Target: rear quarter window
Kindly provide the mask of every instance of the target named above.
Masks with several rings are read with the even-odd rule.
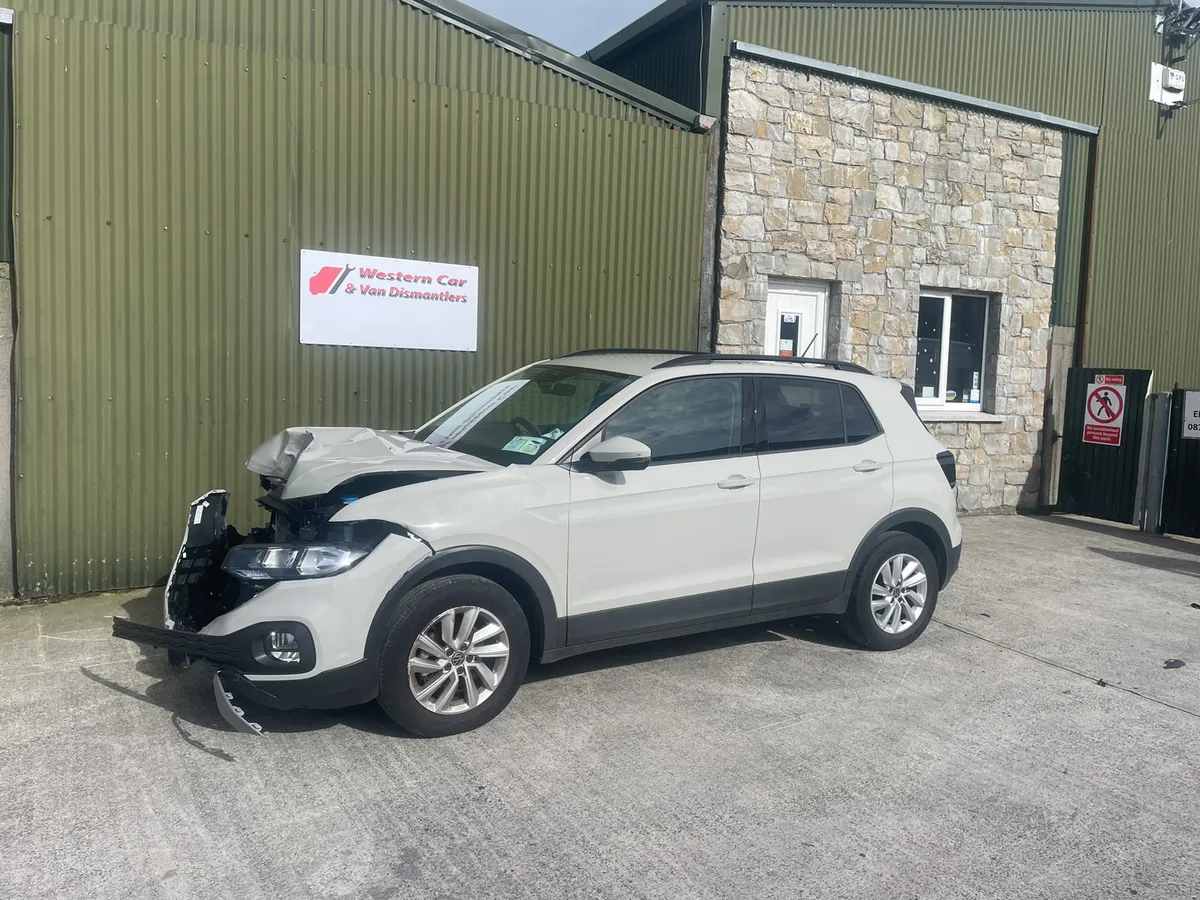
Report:
[[[882,431],[867,402],[856,389],[848,385],[842,385],[842,398],[846,429],[847,442],[852,444],[866,441],[879,435]]]

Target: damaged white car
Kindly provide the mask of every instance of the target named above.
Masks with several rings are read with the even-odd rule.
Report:
[[[929,435],[912,408],[912,391],[846,363],[655,352],[597,350],[527,366],[475,393],[411,435],[354,428],[290,428],[261,446],[247,464],[262,480],[268,523],[244,536],[226,525],[227,493],[217,490],[195,502],[165,596],[163,627],[114,620],[114,635],[165,649],[177,665],[199,658],[216,663],[215,692],[226,718],[244,730],[255,729],[232,702],[237,696],[273,708],[338,708],[377,699],[394,722],[420,736],[448,735],[476,728],[499,714],[516,694],[531,658],[547,662],[594,649],[800,615],[833,614],[854,639],[875,649],[898,649],[917,639],[932,617],[939,592],[956,570],[962,547],[954,494],[955,460]]]

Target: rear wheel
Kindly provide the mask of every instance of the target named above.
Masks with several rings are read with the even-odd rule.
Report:
[[[508,705],[524,678],[530,655],[529,627],[523,611],[510,594],[495,582],[475,575],[454,575],[422,583],[405,598],[391,620],[381,653],[379,702],[391,719],[407,731],[422,737],[438,737],[461,733],[479,727],[496,717]]]
[[[939,571],[930,549],[917,538],[906,533],[890,532],[884,536],[868,555],[858,572],[847,610],[840,620],[843,630],[852,640],[878,650],[900,649],[914,642],[924,631],[933,616],[938,596]]]

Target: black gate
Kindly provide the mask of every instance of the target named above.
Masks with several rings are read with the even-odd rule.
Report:
[[[1176,390],[1173,395],[1162,511],[1162,530],[1166,533],[1200,538],[1200,391]]]
[[[1147,370],[1094,369],[1071,369],[1068,373],[1059,496],[1059,511],[1130,524],[1134,523],[1139,471],[1139,459],[1146,400],[1152,373]],[[1119,410],[1115,391],[1104,392],[1103,384],[1124,384],[1124,402]],[[1101,424],[1108,420],[1119,421],[1118,414],[1124,414],[1118,438],[1117,429]],[[1089,401],[1100,418],[1087,415]],[[1112,443],[1085,442],[1085,428],[1090,441],[1106,440]]]

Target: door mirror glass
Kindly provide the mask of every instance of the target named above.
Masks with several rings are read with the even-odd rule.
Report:
[[[625,436],[619,436],[602,441],[582,456],[580,468],[586,471],[630,471],[646,469],[650,464],[652,456],[651,448],[639,441]]]

